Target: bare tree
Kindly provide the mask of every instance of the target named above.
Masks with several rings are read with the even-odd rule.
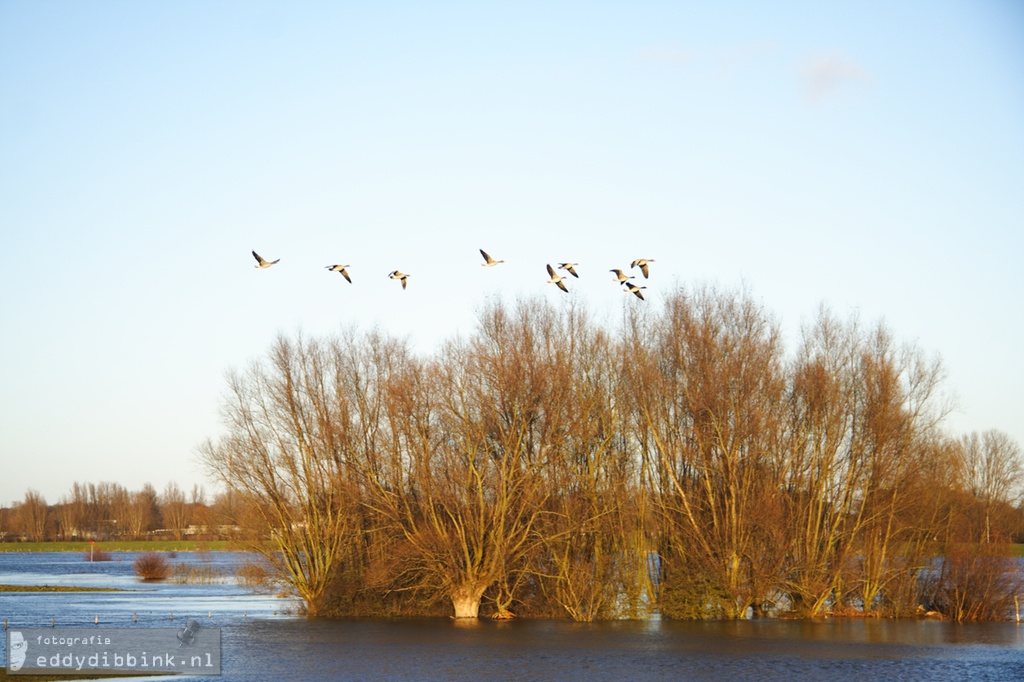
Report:
[[[96,516],[90,504],[89,488],[87,484],[74,481],[69,496],[66,500],[67,505],[72,508],[70,515],[70,521],[78,530],[77,534],[82,537],[94,534],[96,527]]]
[[[857,380],[859,329],[855,320],[845,325],[823,309],[810,327],[804,329],[802,344],[791,372],[791,385],[788,398],[789,420],[787,437],[789,462],[785,484],[792,543],[787,589],[795,611],[804,615],[816,615],[829,602],[846,562],[853,552],[849,524],[858,504],[857,483],[863,475],[863,464],[856,454],[852,432],[861,388]]]
[[[190,514],[188,502],[185,492],[179,487],[177,483],[172,481],[166,485],[163,493],[160,497],[159,502],[164,523],[173,533],[176,540],[182,540],[185,529],[189,526]]]
[[[64,495],[59,500],[53,511],[56,518],[60,537],[66,540],[83,536],[85,529],[86,510],[85,505],[76,501],[72,495]]]
[[[991,520],[993,509],[1004,508],[1017,504],[1021,498],[1021,485],[1024,480],[1024,462],[1019,444],[1002,431],[990,430],[979,435],[975,432],[964,436],[960,439],[956,467],[962,488],[982,504],[985,518],[983,541],[988,542],[992,539]]]
[[[125,491],[125,499],[119,505],[119,524],[123,533],[127,536],[136,539],[141,538],[145,530],[151,526],[152,520],[152,508],[151,499],[148,492],[144,489],[136,492]]]
[[[477,617],[483,592],[498,582],[506,584],[534,543],[533,534],[546,503],[545,469],[557,442],[565,433],[557,400],[571,388],[559,384],[558,336],[564,329],[552,307],[534,301],[521,303],[511,312],[499,303],[482,312],[479,332],[469,343],[451,342],[445,346],[437,363],[411,363],[393,380],[387,416],[391,438],[384,456],[371,460],[370,477],[374,494],[372,504],[389,523],[400,529],[410,547],[422,585],[450,596],[456,618]]]
[[[787,485],[793,561],[787,586],[797,612],[806,615],[852,607],[855,597],[866,612],[879,606],[886,586],[921,569],[910,549],[920,552],[928,532],[920,517],[910,513],[922,493],[920,472],[927,463],[937,424],[946,412],[938,392],[943,371],[939,362],[925,358],[914,346],[898,346],[883,325],[865,335],[855,318],[843,324],[824,308],[805,332],[793,369],[788,401],[789,407]]]
[[[205,535],[209,534],[212,530],[213,522],[204,487],[195,483],[190,495],[190,509],[192,524],[199,527],[200,531]]]
[[[141,537],[149,531],[157,527],[162,520],[160,511],[159,498],[152,484],[147,483],[138,491],[131,494],[131,503],[128,512],[128,530],[133,537]]]
[[[635,377],[637,405],[643,428],[639,440],[656,488],[655,498],[665,521],[662,557],[662,603],[667,612],[679,615],[740,617],[770,589],[763,578],[777,570],[775,559],[759,545],[771,534],[758,527],[761,511],[774,506],[780,472],[775,456],[783,382],[778,326],[757,303],[748,298],[703,288],[691,295],[681,291],[668,301],[665,315],[655,333],[653,353]],[[755,590],[754,575],[762,576]]]
[[[24,499],[21,504],[16,507],[16,517],[18,526],[29,540],[40,542],[47,540],[47,530],[49,519],[49,511],[45,498],[37,490],[31,489],[26,491]]]
[[[108,482],[101,482],[96,484],[88,483],[88,494],[90,510],[97,533],[104,537],[116,537],[121,533],[114,507],[114,502],[118,492],[119,484]]]
[[[985,503],[968,490],[955,485],[947,489],[944,500],[944,527],[936,528],[938,538],[939,570],[929,572],[923,586],[922,601],[956,622],[975,620],[1004,620],[1017,608],[1015,602],[1024,585],[1024,578],[1018,569],[1005,526],[997,521],[998,516],[988,514]],[[961,457],[960,443],[954,443],[954,455],[946,464],[955,474],[954,463]]]
[[[884,603],[886,586],[910,572],[917,573],[917,558],[909,553],[911,548],[922,547],[919,538],[930,532],[919,524],[921,519],[907,513],[915,506],[919,471],[928,464],[933,451],[930,447],[938,422],[946,416],[947,407],[939,399],[939,389],[943,375],[941,362],[927,358],[913,345],[897,345],[889,331],[880,325],[865,342],[860,358],[860,375],[864,400],[856,426],[856,435],[865,465],[865,474],[858,487],[861,508],[854,531],[859,553],[854,581],[862,610],[869,613]]]
[[[255,544],[287,577],[305,603],[310,616],[315,614],[351,528],[353,499],[345,476],[351,463],[352,434],[344,427],[349,423],[348,380],[341,358],[348,352],[341,342],[324,343],[278,339],[265,361],[252,364],[246,373],[229,373],[230,395],[223,412],[228,433],[219,441],[205,444],[200,452],[211,473],[242,500],[273,540],[273,548]]]
[[[132,495],[125,487],[117,483],[111,483],[110,488],[110,516],[114,533],[119,537],[130,537],[132,533],[132,510],[133,506]]]
[[[565,360],[555,381],[572,389],[560,396],[556,407],[562,410],[566,426],[564,436],[555,442],[546,475],[551,513],[541,518],[536,534],[545,551],[533,558],[533,569],[543,593],[558,607],[552,615],[566,615],[579,621],[621,617],[638,617],[646,614],[654,601],[647,559],[654,546],[642,525],[644,499],[635,452],[625,437],[624,423],[631,411],[621,372],[623,346],[591,321],[584,310],[574,305],[563,316],[569,326],[559,340]]]

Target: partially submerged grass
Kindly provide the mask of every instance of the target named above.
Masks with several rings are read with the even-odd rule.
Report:
[[[244,561],[236,567],[236,576],[240,585],[252,588],[266,589],[272,586],[274,582],[272,575],[266,564],[261,561]]]
[[[223,571],[215,566],[207,564],[183,563],[177,563],[173,569],[173,581],[182,584],[212,584],[220,582],[224,576]]]

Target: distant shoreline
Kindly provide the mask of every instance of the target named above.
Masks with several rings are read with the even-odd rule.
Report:
[[[179,552],[226,551],[245,551],[246,547],[237,542],[224,540],[206,541],[183,540],[127,541],[115,540],[111,541],[96,541],[92,547],[88,541],[24,542],[0,542],[0,552],[70,552],[89,553],[91,548],[94,552],[170,551]]]
[[[8,585],[0,584],[0,593],[35,593],[40,592],[44,593],[59,592],[128,592],[134,590],[127,590],[116,588],[90,587],[59,585]]]
[[[226,551],[251,551],[249,547],[238,541],[221,540],[209,541],[140,540],[138,541],[97,541],[92,548],[95,552],[128,552],[151,551],[182,552]],[[48,542],[0,542],[0,552],[80,552],[87,553],[91,550],[89,541],[50,541]],[[1024,557],[1024,543],[1012,544],[1012,556]]]

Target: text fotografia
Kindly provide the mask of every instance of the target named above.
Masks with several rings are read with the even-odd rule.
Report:
[[[128,629],[98,628],[94,629],[10,628],[7,633],[7,670],[10,675],[30,674],[165,673],[200,675],[219,675],[221,671],[221,637],[219,628],[201,628],[198,622],[190,620],[182,628],[132,628]]]

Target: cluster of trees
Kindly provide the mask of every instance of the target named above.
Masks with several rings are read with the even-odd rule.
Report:
[[[656,610],[670,618],[737,618],[784,612],[803,616],[849,612],[899,616],[923,607],[960,619],[1004,617],[1020,585],[1007,549],[1020,517],[1021,450],[1000,431],[954,438],[943,431],[942,367],[914,346],[898,343],[883,325],[867,327],[822,309],[790,353],[785,350],[777,320],[747,293],[708,288],[675,291],[660,311],[631,305],[616,330],[598,323],[576,301],[557,308],[541,299],[487,304],[471,337],[450,339],[427,358],[414,353],[407,342],[376,331],[327,338],[279,337],[266,357],[229,374],[223,436],[200,447],[209,470],[235,498],[255,536],[273,540],[261,546],[302,597],[310,614],[420,614],[561,616],[579,620],[642,617]]]
[[[207,503],[203,487],[196,485],[188,495],[173,481],[159,495],[151,484],[144,484],[140,490],[132,491],[117,483],[103,482],[97,484],[75,482],[68,493],[62,496],[56,504],[49,505],[42,494],[34,490],[27,491],[23,500],[9,508],[0,507],[0,538],[9,541],[25,540],[30,541],[100,539],[147,539],[159,531],[180,540],[190,528],[200,527],[205,534],[212,535],[225,525],[225,520],[236,515],[230,510],[229,499],[218,499],[211,505]]]

